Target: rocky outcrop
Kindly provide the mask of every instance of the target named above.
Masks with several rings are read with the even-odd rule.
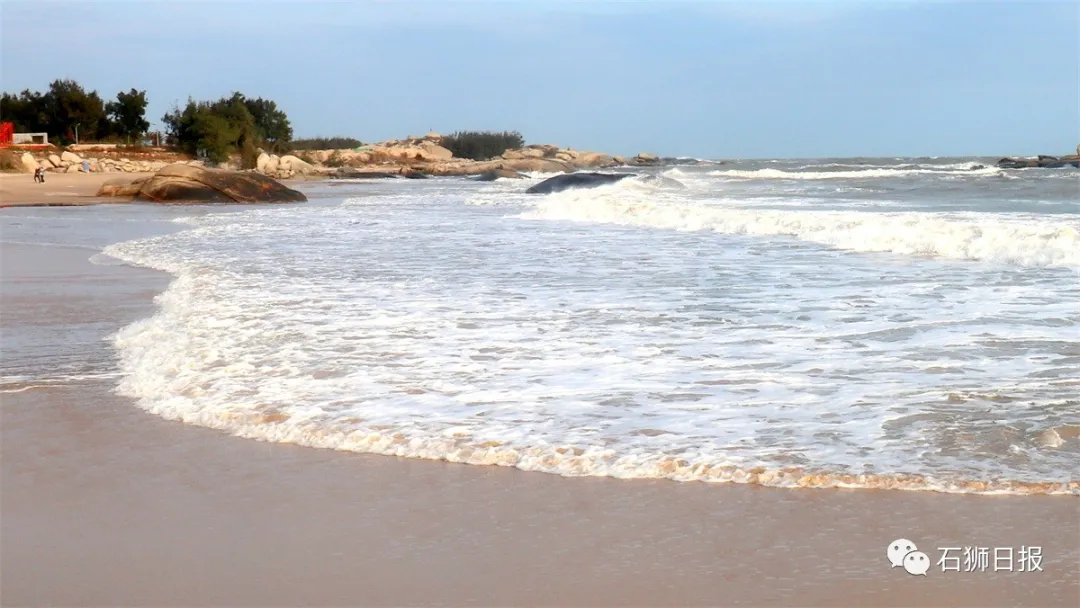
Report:
[[[177,202],[198,203],[211,202],[250,203],[302,202],[307,200],[305,194],[289,188],[270,178],[255,172],[238,172],[218,170],[178,163],[166,166],[154,175],[135,182],[124,183],[118,180],[109,180],[98,192],[98,196],[131,196],[138,200],[173,203]]]
[[[1060,168],[1071,167],[1080,168],[1080,150],[1077,155],[1058,157],[1041,155],[1035,158],[1002,158],[997,163],[998,168],[1013,169],[1038,168]]]
[[[592,173],[573,173],[551,177],[527,189],[526,193],[541,194],[547,194],[575,188],[592,188],[616,182],[635,175],[630,173],[616,174]]]

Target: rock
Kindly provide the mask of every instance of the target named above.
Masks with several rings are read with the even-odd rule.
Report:
[[[98,197],[136,197],[144,184],[150,177],[143,177],[133,181],[126,178],[116,178],[108,180],[102,185],[97,193]]]
[[[77,172],[81,170],[81,165],[73,164],[67,165],[64,172],[69,173],[73,173]]]
[[[545,158],[545,151],[541,149],[531,148],[527,148],[519,152],[525,158]]]
[[[256,160],[256,170],[261,173],[266,174],[267,172],[267,166],[270,161],[270,155],[264,152],[259,154]]]
[[[519,160],[508,160],[501,163],[502,166],[512,168],[518,171],[528,171],[548,173],[571,172],[575,170],[572,165],[564,161],[559,161],[554,159],[536,158],[524,158]]]
[[[451,159],[453,155],[452,151],[439,145],[426,141],[420,144],[420,148],[423,154],[422,160],[431,161],[443,161]]]
[[[527,193],[547,194],[575,188],[592,188],[617,182],[628,177],[632,177],[636,174],[570,173],[549,178],[527,189]]]
[[[362,170],[351,167],[342,167],[328,175],[332,178],[337,179],[370,179],[399,178],[399,174],[384,171]]]
[[[279,165],[279,170],[292,171],[297,174],[308,175],[316,173],[314,166],[295,156],[291,155],[285,155],[280,158]]]
[[[64,151],[60,157],[62,162],[65,162],[75,164],[81,164],[82,160],[77,154],[68,151]]]
[[[576,163],[578,166],[586,168],[609,167],[616,165],[615,158],[605,154],[595,153],[583,153],[577,158]]]
[[[62,162],[61,157],[55,154],[50,154],[47,158],[50,163],[51,163],[53,167],[58,168],[60,167]]]
[[[996,164],[999,168],[1012,169],[1039,168],[1058,168],[1073,167],[1080,168],[1080,155],[1059,157],[1041,155],[1036,158],[1002,158]]]
[[[155,202],[228,202],[247,203],[300,202],[308,200],[303,194],[287,187],[272,179],[255,172],[238,172],[217,170],[177,163],[166,166],[140,183],[139,191],[134,195],[137,199]],[[123,193],[131,191],[117,183],[110,187],[111,191]],[[111,194],[105,193],[101,196],[130,196],[130,194]]]
[[[500,178],[515,179],[521,179],[526,178],[526,176],[512,169],[502,168],[487,171],[475,177],[473,181],[478,181],[485,182],[494,181]]]
[[[27,172],[32,172],[36,171],[39,167],[38,162],[29,152],[24,152],[20,157],[20,162]]]
[[[634,158],[647,162],[655,162],[659,161],[659,157],[653,153],[645,152],[641,152]]]
[[[525,158],[524,154],[520,151],[516,150],[508,150],[501,155],[503,159],[512,160]]]

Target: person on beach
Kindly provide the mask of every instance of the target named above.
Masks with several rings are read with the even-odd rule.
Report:
[[[44,169],[38,166],[34,173],[34,181],[40,183],[44,183],[45,180]]]

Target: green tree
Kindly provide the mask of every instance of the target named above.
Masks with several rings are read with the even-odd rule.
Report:
[[[75,80],[55,80],[50,85],[42,100],[44,113],[47,118],[47,131],[63,143],[69,143],[78,140],[96,140],[108,134],[108,122],[103,101],[96,91],[87,92]]]
[[[286,151],[293,134],[291,125],[286,114],[278,108],[274,101],[261,99],[263,98],[247,99],[237,93],[241,98],[253,119],[256,130],[256,137],[262,145],[274,152]]]
[[[260,99],[249,100],[239,92],[230,96],[213,101],[197,102],[190,98],[183,109],[175,108],[162,118],[167,129],[169,142],[188,154],[202,153],[213,162],[224,162],[231,154],[240,153],[243,168],[255,167],[258,146],[277,150],[287,148],[292,132],[286,115],[271,101]]]
[[[45,113],[45,106],[44,95],[35,91],[25,90],[17,95],[6,93],[0,95],[0,116],[5,121],[13,123],[16,131],[23,132],[42,132],[48,130],[48,117]]]
[[[106,103],[106,110],[111,122],[111,130],[117,135],[127,140],[138,139],[145,135],[150,128],[150,124],[145,118],[145,114],[148,103],[145,91],[138,91],[133,88],[128,93],[122,92],[117,94],[117,100]]]

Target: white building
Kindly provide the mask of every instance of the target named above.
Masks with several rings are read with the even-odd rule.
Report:
[[[48,145],[48,134],[43,132],[41,133],[14,133],[12,143],[16,145],[24,144],[35,145]]]

